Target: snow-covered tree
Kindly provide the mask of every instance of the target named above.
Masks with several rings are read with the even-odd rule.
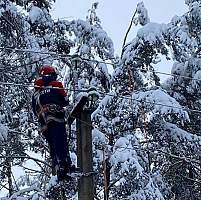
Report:
[[[98,149],[95,155],[97,157],[97,161],[102,163],[102,167],[107,178],[105,186],[106,190],[104,194],[105,198],[109,196],[114,199],[124,198],[125,199],[164,199],[156,184],[154,182],[149,171],[149,163],[146,150],[140,143],[140,138],[137,137],[137,131],[143,132],[138,125],[145,123],[143,120],[145,114],[151,112],[154,107],[149,105],[148,109],[144,100],[146,100],[146,95],[149,96],[148,91],[142,91],[140,95],[137,91],[143,90],[147,86],[158,84],[159,79],[154,73],[153,66],[152,69],[150,63],[154,63],[158,53],[168,54],[163,43],[163,36],[161,31],[159,25],[142,23],[146,27],[139,31],[137,37],[131,42],[124,46],[122,57],[117,65],[113,74],[112,81],[115,91],[106,96],[100,104],[97,110],[94,112],[93,116],[95,123],[99,126],[99,131],[94,130],[94,141],[97,148],[103,147],[103,149]],[[146,16],[141,15],[139,19],[143,19],[144,21],[148,22],[146,9],[140,3],[138,6],[138,12],[141,14],[145,12]],[[105,151],[105,157],[103,157],[103,151]],[[151,98],[150,104],[154,101]],[[150,67],[152,72],[148,72]],[[165,49],[163,52],[160,48]],[[162,90],[158,89],[162,94]],[[157,89],[153,89],[153,92]]]
[[[200,112],[201,108],[200,99],[200,38],[200,5],[200,1],[194,0],[196,1],[185,1],[189,8],[188,12],[181,16],[175,16],[168,25],[168,39],[170,47],[172,50],[175,61],[171,71],[172,77],[168,79],[164,85],[164,87],[169,93],[173,97],[182,105],[186,108],[189,115],[189,122],[180,127],[185,130],[179,131],[182,137],[180,135],[180,144],[184,143],[186,147],[185,156],[194,160],[190,162],[180,162],[175,166],[173,170],[180,174],[180,177],[171,181],[176,185],[173,186],[177,199],[198,199],[200,195],[199,186],[200,188],[200,179],[199,175],[201,170],[199,166],[200,156],[200,122],[201,117]],[[180,192],[185,190],[185,194]],[[185,142],[186,139],[189,142]]]
[[[1,187],[9,190],[8,196],[12,195],[23,187],[30,187],[42,181],[40,169],[43,168],[43,164],[41,164],[40,159],[36,159],[39,165],[38,172],[34,173],[39,177],[36,179],[30,177],[28,172],[25,177],[15,180],[13,173],[14,168],[23,169],[26,163],[35,159],[32,159],[29,153],[34,151],[43,153],[39,144],[41,139],[37,142],[37,127],[33,119],[30,102],[31,98],[31,93],[28,87],[29,86],[36,67],[40,62],[43,57],[44,60],[44,54],[40,57],[33,53],[20,51],[15,49],[31,49],[34,51],[39,50],[39,46],[36,40],[30,32],[30,25],[26,17],[21,10],[19,6],[25,2],[19,1],[9,1],[1,1],[0,5],[1,9],[0,22],[0,50],[1,56],[0,60],[1,66],[0,76],[1,86],[0,116],[1,130],[0,150],[1,174]],[[31,170],[27,169],[29,173]],[[33,45],[35,48],[32,49]]]
[[[99,18],[96,15],[96,9],[98,5],[97,3],[94,3],[91,8],[87,17],[86,21],[81,19],[69,21],[65,20],[61,21],[60,19],[58,22],[58,31],[62,33],[67,37],[68,36],[71,46],[72,46],[71,51],[74,57],[70,58],[61,57],[59,61],[62,69],[60,74],[63,74],[64,80],[63,80],[66,87],[69,88],[69,94],[78,93],[74,91],[86,89],[94,87],[102,91],[102,92],[109,91],[110,87],[110,75],[108,72],[107,65],[103,63],[94,61],[97,60],[102,61],[106,60],[110,60],[113,56],[114,51],[113,46],[112,40],[108,36],[106,32],[101,27]]]
[[[1,87],[1,129],[0,137],[1,141],[1,182],[5,184],[5,188],[9,188],[9,195],[11,198],[24,197],[28,196],[33,199],[37,197],[43,198],[47,180],[50,173],[48,163],[44,153],[47,148],[37,130],[37,126],[33,119],[32,111],[30,107],[31,97],[30,83],[37,75],[39,67],[43,64],[54,64],[61,72],[66,87],[75,87],[73,83],[79,85],[79,89],[86,89],[92,86],[99,88],[104,91],[108,91],[110,87],[109,79],[110,79],[107,67],[104,63],[91,62],[89,59],[107,59],[113,56],[113,45],[111,40],[99,24],[95,22],[98,18],[94,18],[90,14],[86,21],[82,20],[64,21],[54,21],[51,16],[50,11],[52,1],[2,1],[0,5],[1,7],[1,47],[1,68],[0,81],[5,83]],[[14,180],[12,176],[12,169],[16,166],[21,166],[27,173],[17,180]],[[72,58],[73,53],[87,59],[81,60],[80,65],[76,68]],[[35,169],[28,169],[26,164],[32,159],[37,166]],[[57,194],[49,187],[49,197]],[[37,154],[42,159],[36,159],[29,156]],[[95,16],[95,8],[98,6],[94,4],[91,11]],[[78,74],[76,82],[75,81],[75,71]],[[14,83],[12,85],[6,84],[8,82]],[[26,190],[19,190],[25,186]],[[68,68],[70,73],[65,69]],[[67,55],[71,52],[71,56]],[[6,183],[8,178],[8,186]],[[19,83],[19,86],[14,85]]]
[[[96,13],[98,3],[94,3],[89,11],[86,20],[52,20],[51,9],[54,1],[40,0],[1,0],[0,5],[0,82],[0,139],[0,174],[1,180],[0,187],[8,188],[9,194],[3,200],[12,199],[59,199],[60,188],[56,184],[56,178],[51,176],[48,153],[46,144],[38,133],[37,126],[32,114],[30,106],[30,99],[32,91],[29,87],[32,80],[36,78],[39,67],[43,64],[50,64],[56,66],[61,75],[61,79],[68,91],[71,100],[75,100],[80,90],[95,88],[102,98],[98,107],[92,116],[94,126],[93,135],[94,170],[103,175],[95,177],[97,199],[140,199],[144,200],[167,199],[177,200],[182,199],[199,199],[200,193],[200,146],[201,142],[200,129],[200,76],[200,0],[185,0],[189,8],[189,12],[181,16],[176,16],[167,24],[161,24],[150,22],[146,8],[142,2],[138,4],[132,20],[133,24],[142,26],[138,31],[134,39],[123,46],[121,58],[114,58],[113,43],[101,26],[101,22]],[[155,73],[154,67],[160,60],[161,54],[170,60],[170,50],[174,63],[172,70],[173,77],[167,80],[165,84],[161,85],[159,77]],[[76,199],[76,183],[65,187],[69,199]],[[12,176],[14,167],[24,169],[23,175],[16,181]],[[106,60],[114,66],[114,73],[110,75],[107,68]],[[7,82],[11,82],[20,85],[2,85]],[[35,168],[28,169],[31,161]],[[73,142],[70,150],[75,151]]]
[[[96,123],[100,131],[94,131],[94,139],[98,149],[101,143],[106,150],[106,155],[104,160],[101,150],[97,152],[97,161],[102,162],[102,169],[106,165],[105,174],[106,172],[108,190],[105,194],[117,199],[121,198],[128,199],[197,199],[199,196],[199,171],[200,147],[201,138],[193,135],[191,131],[185,131],[185,127],[188,126],[191,120],[191,113],[184,109],[181,105],[185,105],[178,99],[170,96],[169,86],[164,87],[167,91],[160,87],[159,79],[154,72],[154,66],[158,61],[161,54],[169,58],[168,52],[171,47],[173,50],[173,59],[177,59],[181,61],[188,58],[192,50],[197,46],[194,40],[190,40],[188,35],[185,31],[185,26],[181,28],[171,23],[168,24],[145,23],[143,27],[139,30],[135,39],[124,46],[122,57],[114,72],[112,81],[115,92],[111,93],[106,96],[93,116]],[[185,194],[178,191],[187,191]],[[181,82],[176,86],[181,87]],[[144,10],[139,13],[147,13]],[[181,68],[177,71],[183,72]],[[175,91],[171,86],[171,91]],[[191,186],[187,185],[191,182]]]

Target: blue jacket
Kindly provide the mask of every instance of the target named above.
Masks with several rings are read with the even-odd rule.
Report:
[[[54,121],[62,123],[66,122],[65,121],[65,114],[64,107],[68,105],[69,101],[67,97],[67,93],[65,91],[61,82],[57,81],[50,81],[48,85],[44,86],[44,83],[42,79],[39,79],[35,81],[35,91],[32,97],[32,106],[34,114],[38,117],[39,122],[41,126],[41,130],[42,132],[46,130],[49,122]]]

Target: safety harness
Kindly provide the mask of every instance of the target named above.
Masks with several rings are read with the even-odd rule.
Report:
[[[38,104],[38,109],[36,109],[36,113],[38,117],[40,124],[40,129],[42,133],[47,130],[48,126],[49,123],[53,121],[63,123],[65,123],[65,121],[64,117],[58,117],[58,115],[60,115],[64,116],[65,112],[64,108],[58,105],[54,104],[48,104],[42,105],[40,101],[40,90],[35,93],[36,104],[36,108]]]

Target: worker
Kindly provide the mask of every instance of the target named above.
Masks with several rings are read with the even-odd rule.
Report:
[[[71,178],[66,174],[71,172],[76,168],[72,164],[69,152],[67,141],[67,136],[65,122],[65,112],[64,107],[68,105],[69,102],[66,91],[65,91],[61,82],[57,80],[57,74],[55,69],[51,66],[47,65],[43,65],[40,69],[39,74],[41,77],[34,82],[35,91],[32,98],[32,105],[34,114],[38,117],[40,127],[40,131],[47,141],[49,146],[50,151],[50,155],[52,160],[53,169],[55,169],[59,180]]]

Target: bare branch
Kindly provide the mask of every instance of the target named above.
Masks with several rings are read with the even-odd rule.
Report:
[[[0,156],[0,158],[17,158],[21,159],[19,158],[29,159],[33,160],[38,164],[37,162],[41,163],[47,166],[51,167],[48,163],[42,160],[40,160],[36,158],[32,157],[28,155],[26,156],[21,156],[13,155],[11,156]]]
[[[4,184],[4,185],[0,183],[1,188],[0,189],[1,190],[3,188],[7,190],[9,190],[9,188],[5,186],[8,184]]]
[[[180,175],[181,176],[186,179],[199,184],[200,185],[201,185],[201,181],[197,180],[191,178],[186,176]]]
[[[133,23],[134,18],[137,12],[137,8],[134,13],[130,22],[130,24],[127,31],[125,36],[124,39],[122,47],[122,51],[121,56],[122,58],[123,53],[123,49],[127,39],[129,33]]]

